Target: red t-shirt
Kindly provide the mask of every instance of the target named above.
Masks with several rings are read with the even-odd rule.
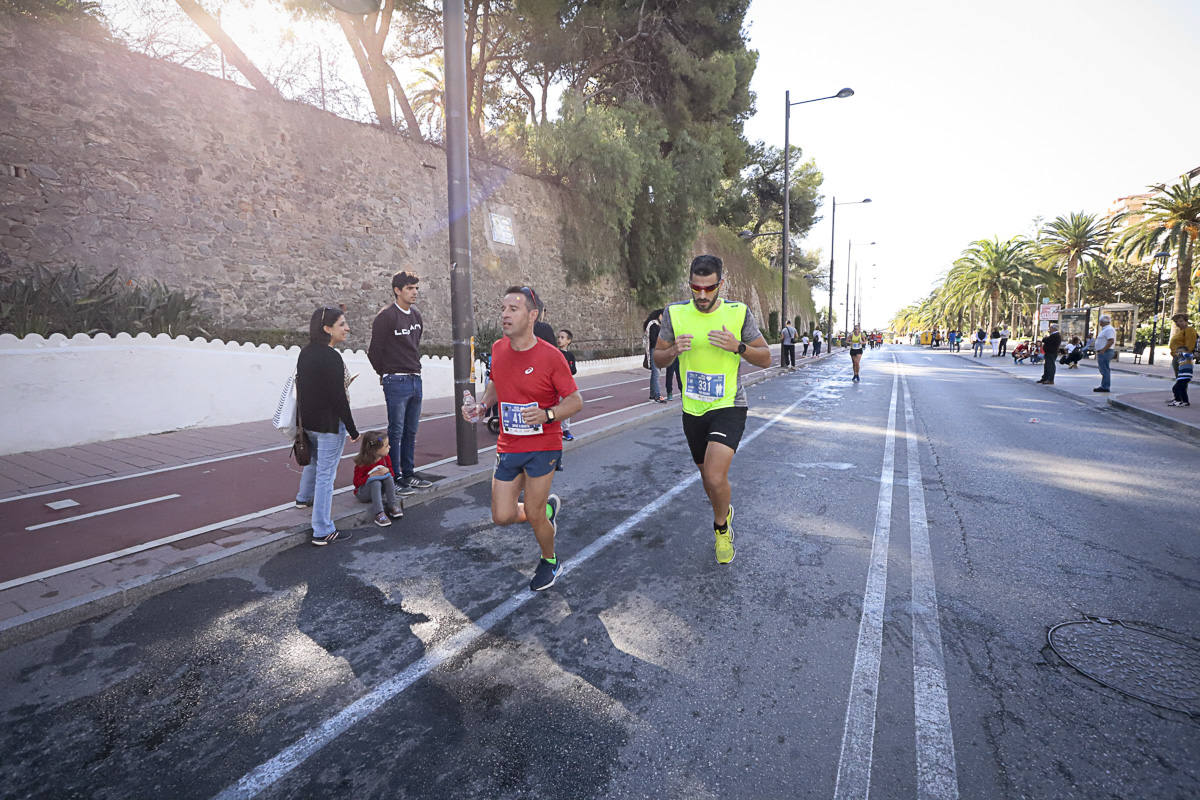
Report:
[[[392,470],[392,463],[389,455],[385,455],[373,465],[363,465],[355,464],[353,479],[353,484],[355,491],[362,487],[367,481],[370,476],[368,473],[377,466],[382,465],[386,467],[390,473]]]
[[[523,351],[513,351],[509,337],[503,337],[494,343],[492,350],[491,375],[496,390],[502,428],[497,441],[497,453],[548,451],[562,450],[561,425],[558,421],[534,428],[525,425],[521,417],[521,408],[530,404],[543,409],[556,405],[560,399],[576,392],[577,387],[565,358],[558,348],[538,338],[533,347]]]

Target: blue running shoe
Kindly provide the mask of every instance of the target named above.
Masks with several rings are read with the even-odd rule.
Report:
[[[563,565],[563,559],[556,557],[556,563],[552,564],[544,558],[541,558],[537,567],[534,575],[530,583],[530,590],[535,592],[545,590],[553,586],[560,571]]]

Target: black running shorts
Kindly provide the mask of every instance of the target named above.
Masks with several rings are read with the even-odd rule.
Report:
[[[851,349],[850,351],[850,355],[853,356],[857,355],[861,356],[863,353],[863,349]]]
[[[683,428],[694,462],[699,465],[703,463],[708,442],[718,442],[726,445],[736,452],[744,431],[748,411],[747,407],[726,407],[709,411],[700,416],[683,413]]]

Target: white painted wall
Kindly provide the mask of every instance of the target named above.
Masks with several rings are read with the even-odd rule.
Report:
[[[261,421],[268,426],[284,382],[294,370],[300,348],[272,347],[141,333],[135,337],[123,333],[116,336],[79,334],[71,338],[55,333],[47,339],[35,334],[20,339],[10,334],[0,334],[0,407],[4,412],[0,435],[0,454],[55,448],[181,429]],[[382,390],[364,350],[346,350],[341,353],[350,373],[359,375],[350,388],[351,407],[356,409],[384,404]],[[423,388],[426,399],[453,396],[453,365],[448,357],[422,357]],[[641,366],[641,356],[578,363],[580,375]]]

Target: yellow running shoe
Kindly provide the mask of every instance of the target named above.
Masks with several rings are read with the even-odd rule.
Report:
[[[730,504],[726,523],[723,530],[714,527],[715,541],[715,551],[717,563],[726,564],[732,562],[735,556],[734,541],[734,532],[732,526],[734,511],[732,504]]]

